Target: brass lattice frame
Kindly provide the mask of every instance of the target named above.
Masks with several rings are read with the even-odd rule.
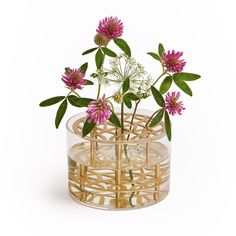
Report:
[[[122,137],[117,128],[110,123],[98,125],[85,143],[75,145],[71,147],[72,152],[80,153],[77,160],[75,161],[69,157],[69,188],[72,198],[84,204],[94,207],[106,209],[130,209],[134,204],[136,208],[153,204],[163,199],[167,194],[169,190],[169,152],[166,146],[158,141],[165,136],[165,130],[163,122],[151,129],[146,129],[145,125],[150,116],[136,114],[133,124],[131,126],[131,114],[125,114],[124,119],[124,127],[125,131]],[[87,118],[83,117],[75,121],[73,125],[73,129],[76,134],[81,135],[83,124]],[[141,151],[136,155],[127,158],[127,151],[131,153],[132,149]],[[156,152],[157,149],[163,156],[160,161],[155,159]],[[130,177],[130,171],[132,171],[132,180]],[[132,194],[132,206],[130,200]],[[84,159],[79,159],[82,155]]]

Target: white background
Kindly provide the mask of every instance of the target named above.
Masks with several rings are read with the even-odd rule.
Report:
[[[173,1],[107,1],[103,0],[93,1],[65,0],[49,1],[13,1],[1,1],[0,8],[1,33],[0,37],[1,97],[0,135],[1,139],[0,184],[0,234],[5,236],[12,235],[104,235],[193,235],[236,235],[235,222],[236,202],[235,166],[236,162],[235,147],[235,68],[236,42],[235,25],[236,20],[234,1],[227,0],[221,1],[200,0],[196,1],[183,0]],[[42,100],[55,95],[64,95],[66,91],[60,79],[64,66],[79,67],[84,61],[94,61],[80,55],[83,51],[94,46],[93,37],[99,20],[107,16],[118,16],[124,23],[124,37],[132,48],[133,56],[143,63],[154,76],[160,72],[159,65],[145,53],[156,50],[159,42],[163,43],[166,49],[182,50],[187,63],[185,71],[201,74],[202,79],[192,83],[193,98],[182,95],[186,108],[182,117],[173,117],[173,130],[171,178],[171,192],[164,201],[154,206],[140,210],[117,212],[100,211],[84,207],[71,200],[67,193],[67,170],[65,120],[78,111],[74,108],[69,109],[58,131],[54,127],[54,118],[57,106],[46,108],[39,108],[38,103]],[[95,93],[95,89],[90,88],[82,93],[92,97]],[[140,105],[154,110],[154,103],[150,101]]]

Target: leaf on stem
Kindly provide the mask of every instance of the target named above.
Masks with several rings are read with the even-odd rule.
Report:
[[[109,119],[109,121],[117,127],[121,128],[121,124],[119,119],[113,111],[111,109],[112,114]]]
[[[86,55],[96,50],[98,47],[94,47],[96,48],[92,48],[87,50],[82,53],[82,55]]]
[[[158,50],[159,56],[162,57],[165,50],[164,51],[164,46],[160,43],[159,42]]]
[[[45,100],[40,103],[39,106],[44,107],[48,106],[53,105],[61,101],[66,97],[64,96],[55,96],[57,97],[53,97]]]
[[[124,95],[124,97],[126,97],[130,100],[136,101],[140,99],[138,96],[133,93],[130,92]]]
[[[161,61],[161,59],[159,55],[153,52],[148,52],[147,54],[151,56],[155,59],[159,61],[160,63]]]
[[[98,69],[100,69],[104,61],[104,55],[101,50],[102,49],[99,49],[96,54],[95,56],[95,60],[97,68]]]
[[[151,122],[149,126],[152,127],[156,126],[162,119],[163,118],[164,110],[165,109],[161,109],[154,117]]]
[[[123,97],[123,101],[127,107],[127,108],[131,109],[132,107],[132,103],[130,99],[125,96]]]
[[[190,96],[192,96],[192,92],[190,88],[185,81],[178,78],[176,78],[173,74],[173,79],[176,85],[184,92]]]
[[[125,40],[124,40],[120,38],[116,38],[115,40],[114,38],[114,42],[127,56],[131,57],[131,52],[130,48]]]
[[[87,62],[85,63],[82,65],[81,64],[80,70],[85,74],[87,70],[88,66],[88,63]]]
[[[163,81],[160,86],[160,89],[159,90],[161,94],[164,94],[168,91],[172,84],[172,76],[167,76]]]
[[[117,57],[117,54],[111,50],[105,47],[102,47],[102,51],[108,56],[113,57]]]
[[[85,98],[78,97],[74,95],[70,95],[69,94],[68,99],[71,105],[72,105],[76,107],[88,107],[88,106],[91,101],[95,101],[93,100],[95,99]]]
[[[91,122],[93,123],[91,123],[87,121],[89,120],[86,120],[83,127],[82,132],[82,137],[84,137],[90,133],[96,125],[96,123]]]
[[[197,74],[190,73],[184,72],[180,72],[182,73],[176,73],[173,75],[176,79],[180,79],[186,81],[193,81],[199,79],[201,76]]]
[[[130,86],[130,80],[128,76],[123,83],[122,88],[123,89],[123,93],[125,93],[129,90]]]
[[[171,141],[171,124],[168,112],[166,110],[165,112],[165,127],[167,136],[169,141]]]
[[[57,111],[55,120],[55,124],[56,128],[58,128],[63,117],[67,109],[67,99],[65,99],[60,105]]]
[[[162,107],[164,106],[164,100],[160,92],[153,86],[151,86],[151,91],[154,98],[158,105]]]
[[[95,84],[91,81],[86,79],[86,83],[83,85],[92,85]]]

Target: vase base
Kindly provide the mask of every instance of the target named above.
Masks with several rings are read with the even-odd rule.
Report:
[[[145,208],[157,204],[166,198],[169,192],[166,192],[162,194],[161,198],[155,201],[151,201],[147,203],[144,205],[129,206],[124,208],[117,208],[113,206],[107,206],[92,204],[88,202],[86,202],[79,200],[77,196],[76,196],[71,192],[69,190],[69,194],[70,196],[75,202],[85,206],[88,207],[95,209],[101,210],[114,211],[118,211],[133,210]]]

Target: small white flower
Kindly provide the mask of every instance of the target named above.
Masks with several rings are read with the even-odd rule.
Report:
[[[122,84],[126,78],[129,78],[130,82],[130,89],[129,91],[134,93],[138,95],[146,94],[146,92],[148,96],[150,92],[148,92],[151,85],[153,81],[150,75],[148,75],[143,66],[134,59],[127,56],[124,54],[122,54],[117,57],[110,60],[109,62],[110,68],[108,69],[102,69],[108,74],[103,78],[101,80],[104,84],[111,83],[116,84],[119,86],[118,91],[118,93],[121,89]]]

